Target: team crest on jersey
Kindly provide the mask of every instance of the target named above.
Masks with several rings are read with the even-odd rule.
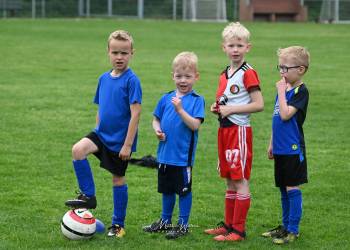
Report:
[[[225,94],[223,95],[222,96],[218,98],[217,102],[219,103],[217,104],[224,105],[227,103],[228,99],[228,98]]]
[[[234,84],[230,87],[230,91],[232,94],[236,94],[239,93],[240,90],[238,85]]]
[[[292,147],[293,150],[297,150],[298,149],[298,145],[297,144],[293,144]]]

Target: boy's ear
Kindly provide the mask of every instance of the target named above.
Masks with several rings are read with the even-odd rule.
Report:
[[[247,52],[249,52],[252,47],[252,45],[253,44],[249,43],[247,45]]]

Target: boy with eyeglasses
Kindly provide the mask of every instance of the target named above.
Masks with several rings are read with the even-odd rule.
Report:
[[[302,79],[309,66],[310,55],[306,48],[298,46],[292,46],[278,50],[279,65],[277,67],[282,78],[276,83],[277,93],[272,121],[272,133],[267,153],[269,159],[274,159],[275,177],[275,186],[280,188],[281,195],[282,215],[282,220],[283,224],[262,234],[262,236],[273,238],[273,243],[278,244],[285,244],[296,240],[299,236],[299,228],[302,212],[302,194],[299,186],[308,182],[307,175],[307,166],[304,135],[302,127],[306,117],[309,95],[307,88]]]

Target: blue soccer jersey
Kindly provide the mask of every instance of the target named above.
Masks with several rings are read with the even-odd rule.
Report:
[[[130,105],[137,103],[141,104],[142,96],[141,84],[137,76],[133,73],[131,69],[128,69],[117,77],[111,76],[111,71],[105,73],[100,76],[94,100],[94,103],[98,104],[99,122],[94,130],[100,139],[107,148],[114,152],[120,152],[126,137],[131,116]],[[132,146],[132,152],[136,152],[137,137],[137,133]]]
[[[184,167],[193,166],[198,138],[198,131],[192,131],[183,121],[176,111],[174,106],[171,101],[172,97],[176,97],[176,91],[172,91],[162,96],[154,112],[154,116],[160,120],[160,125],[163,132],[165,133],[166,137],[165,141],[160,141],[159,144],[157,154],[157,159],[159,163]],[[181,98],[183,109],[190,115],[195,118],[198,118],[204,121],[205,111],[205,105],[204,98],[192,91]]]
[[[286,92],[287,105],[295,107],[297,111],[289,120],[283,121],[280,116],[280,112],[278,100],[278,95],[276,98],[272,122],[273,144],[273,154],[278,155],[294,155],[299,154],[302,160],[305,155],[305,144],[303,130],[302,126],[305,120],[308,106],[309,94],[305,84],[303,84]]]

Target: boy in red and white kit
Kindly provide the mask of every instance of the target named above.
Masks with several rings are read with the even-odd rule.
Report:
[[[219,84],[216,95],[216,102],[211,105],[211,111],[218,116],[220,126],[218,130],[218,168],[221,177],[226,179],[227,185],[225,200],[225,222],[220,222],[216,228],[204,230],[206,234],[215,235],[214,240],[221,241],[240,241],[246,239],[245,226],[247,215],[250,205],[250,196],[249,183],[252,161],[252,129],[250,125],[250,113],[259,112],[263,110],[264,104],[259,85],[260,84],[258,76],[256,72],[249,64],[245,62],[245,54],[251,49],[251,44],[249,43],[250,33],[244,26],[237,22],[226,26],[222,33],[223,42],[221,47],[231,62],[221,74],[219,80]]]

